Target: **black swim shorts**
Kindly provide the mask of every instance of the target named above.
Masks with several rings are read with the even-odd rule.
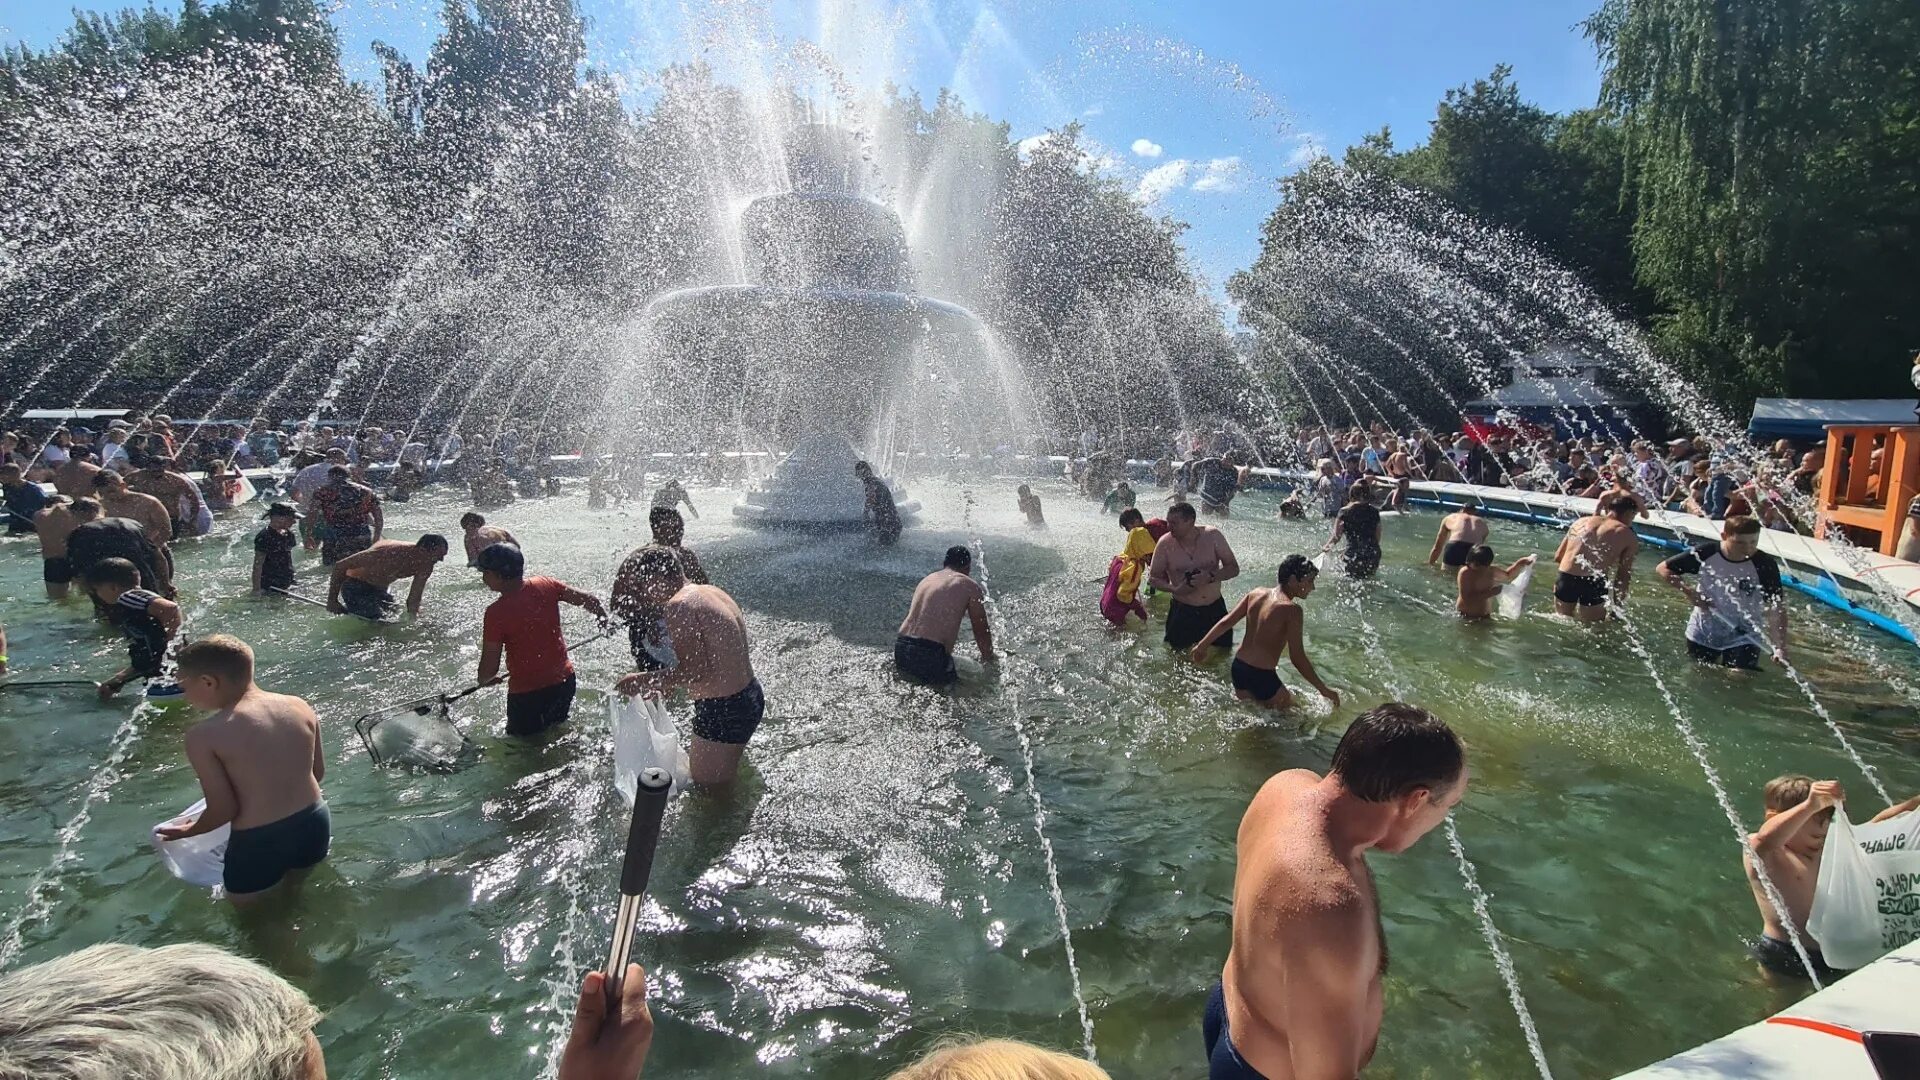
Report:
[[[930,685],[942,685],[954,682],[957,678],[957,672],[950,652],[940,643],[927,639],[900,634],[896,639],[894,657],[897,668],[904,674]]]
[[[330,844],[330,813],[324,800],[311,806],[272,823],[254,828],[233,830],[225,854],[223,884],[228,894],[245,894],[261,892],[274,886],[290,871],[308,869],[327,858]]]
[[[1442,564],[1449,568],[1460,568],[1466,565],[1468,556],[1474,546],[1471,542],[1462,540],[1453,540],[1447,542],[1442,550],[1441,557]]]
[[[1603,577],[1590,577],[1562,572],[1557,577],[1553,595],[1557,602],[1583,607],[1597,607],[1606,605],[1609,589],[1607,579]]]
[[[694,736],[710,742],[743,745],[749,741],[764,717],[765,701],[761,685],[755,678],[742,690],[728,697],[696,700],[692,729]]]
[[[60,556],[44,559],[43,564],[43,581],[48,584],[69,584],[76,574],[68,557]]]
[[[1179,650],[1191,649],[1228,613],[1223,597],[1208,604],[1195,606],[1172,600],[1167,614],[1164,638],[1167,645]],[[1233,631],[1229,631],[1214,641],[1212,647],[1232,649],[1234,643]]]
[[[1687,653],[1694,659],[1708,664],[1748,670],[1759,670],[1762,653],[1760,647],[1749,642],[1724,649],[1715,649],[1687,639]]]
[[[507,734],[511,736],[533,735],[569,720],[571,707],[577,691],[577,677],[570,673],[562,682],[535,690],[516,694],[508,694],[506,700]]]
[[[380,621],[397,614],[400,606],[387,591],[355,578],[346,578],[342,584],[339,596],[342,605],[349,613],[369,620]]]
[[[1371,578],[1377,571],[1381,561],[1381,552],[1379,548],[1370,544],[1357,547],[1350,542],[1343,555],[1343,568],[1346,575],[1351,578]]]
[[[1807,969],[1790,942],[1766,935],[1747,941],[1749,954],[1767,970],[1776,974],[1799,979],[1808,979]],[[1807,943],[1817,976],[1823,984],[1829,984],[1844,973],[1831,968],[1825,962],[1819,951]]]
[[[1236,690],[1244,691],[1252,701],[1267,703],[1286,691],[1275,670],[1259,668],[1237,658],[1231,664],[1231,681]]]

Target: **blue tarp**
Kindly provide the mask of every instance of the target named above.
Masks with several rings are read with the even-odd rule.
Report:
[[[1911,425],[1916,423],[1916,401],[1912,399],[1810,399],[1772,398],[1756,400],[1748,431],[1751,435],[1762,438],[1787,438],[1810,440],[1823,438],[1825,425]]]

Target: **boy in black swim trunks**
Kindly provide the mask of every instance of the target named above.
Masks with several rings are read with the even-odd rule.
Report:
[[[1303,612],[1297,601],[1312,593],[1318,573],[1310,559],[1298,554],[1288,556],[1279,566],[1277,588],[1252,590],[1192,648],[1192,658],[1199,663],[1214,640],[1230,633],[1233,626],[1245,619],[1249,626],[1230,669],[1236,699],[1251,701],[1273,710],[1290,707],[1294,699],[1275,672],[1282,653],[1289,656],[1296,669],[1332,704],[1338,706],[1341,696],[1321,680],[1303,649]]]
[[[179,606],[141,587],[141,572],[130,561],[110,557],[91,566],[87,574],[87,584],[94,597],[111,612],[110,616],[126,636],[129,650],[129,665],[98,686],[101,700],[110,699],[135,678],[155,678],[161,675],[166,651],[181,622]],[[166,692],[177,688],[155,686],[149,696],[168,696]]]
[[[326,858],[330,847],[331,817],[320,788],[326,770],[318,717],[302,698],[266,692],[253,684],[254,660],[251,648],[237,638],[219,634],[184,646],[177,659],[185,697],[192,705],[215,713],[186,733],[185,750],[199,780],[207,807],[194,821],[167,825],[155,831],[162,841],[200,835],[230,823],[232,830],[225,857],[224,886],[228,899],[237,906],[246,905],[290,876],[297,877]]]

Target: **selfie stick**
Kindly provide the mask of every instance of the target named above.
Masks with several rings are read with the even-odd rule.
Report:
[[[642,897],[646,888],[661,830],[662,820],[672,782],[668,772],[658,768],[648,768],[637,776],[634,804],[620,876],[620,899],[609,956],[604,972],[609,1001],[617,1002],[632,949]]]

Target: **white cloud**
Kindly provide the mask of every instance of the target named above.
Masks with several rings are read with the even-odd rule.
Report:
[[[1241,159],[1237,156],[1210,159],[1203,167],[1201,176],[1192,184],[1192,190],[1199,192],[1231,192],[1240,189],[1245,172]]]
[[[1151,169],[1142,176],[1135,191],[1135,198],[1144,204],[1153,204],[1166,195],[1182,187],[1191,169],[1191,163],[1184,159],[1175,159]]]
[[[1304,132],[1295,137],[1296,145],[1283,163],[1283,169],[1292,170],[1303,168],[1319,157],[1328,156],[1322,137],[1318,133]]]
[[[1163,147],[1145,138],[1135,139],[1131,146],[1131,150],[1135,155],[1146,158],[1159,158],[1163,153]]]
[[[1043,133],[1020,140],[1016,145],[1019,152],[1024,155],[1030,155],[1050,138],[1050,133]]]
[[[1081,116],[1084,119],[1089,119],[1096,118],[1104,114],[1106,106],[1102,103],[1096,103],[1087,107],[1082,111]]]

